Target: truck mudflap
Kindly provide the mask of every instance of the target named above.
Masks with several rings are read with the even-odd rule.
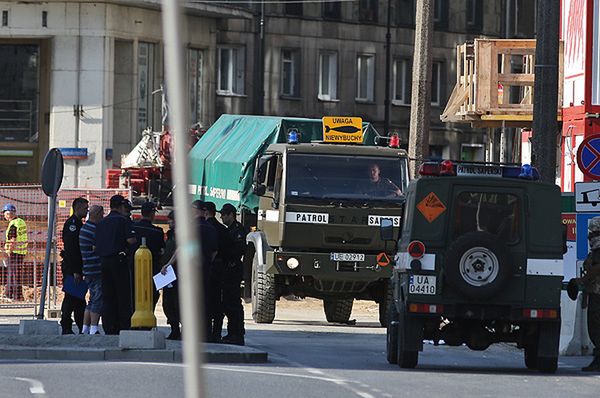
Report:
[[[392,273],[392,266],[389,262],[389,255],[387,255],[388,261],[380,255],[376,254],[350,253],[326,253],[279,251],[268,251],[266,257],[266,272],[276,274],[290,276],[310,276],[315,279],[324,280],[369,281],[373,281],[390,277]]]

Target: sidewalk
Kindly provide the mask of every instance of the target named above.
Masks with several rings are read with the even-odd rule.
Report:
[[[95,335],[18,335],[19,326],[15,324],[0,325],[0,360],[63,360],[86,361],[131,361],[154,362],[182,362],[182,342],[166,340],[166,349],[125,349],[119,347],[119,336]],[[267,353],[250,347],[209,343],[203,345],[204,353],[204,361],[208,363],[262,363],[267,362],[268,357]],[[159,331],[168,335],[167,327],[158,327]]]

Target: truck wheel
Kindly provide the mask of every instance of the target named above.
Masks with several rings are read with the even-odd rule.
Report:
[[[379,306],[379,322],[382,327],[387,327],[388,324],[389,310],[393,302],[393,291],[392,286],[390,281],[386,281],[385,286],[384,298],[380,301]]]
[[[398,315],[398,336],[397,343],[398,347],[397,362],[400,368],[416,368],[418,361],[418,351],[409,350],[407,347],[407,340],[412,333],[410,333],[410,328],[414,327],[418,327],[422,324],[419,322],[411,322],[409,321],[404,308]]]
[[[255,253],[252,269],[252,317],[256,323],[272,323],[275,317],[275,303],[276,299],[274,275],[268,274],[258,270],[258,258]]]
[[[393,364],[398,364],[398,313],[393,303],[390,303],[390,306],[387,311],[388,316],[386,347],[386,351],[387,359],[388,363]]]
[[[447,252],[447,260],[446,275],[448,283],[453,285],[456,289],[466,296],[473,299],[483,299],[492,297],[502,289],[508,281],[513,270],[508,250],[505,245],[490,233],[477,231],[465,234],[459,237],[450,247]]]
[[[347,323],[349,320],[351,315],[353,304],[353,299],[324,299],[323,303],[324,305],[324,310],[327,321],[331,323]]]
[[[537,368],[540,372],[545,373],[555,373],[557,369],[558,365],[558,358],[556,357],[538,357],[537,360]]]
[[[535,343],[528,343],[524,348],[524,361],[527,368],[533,370],[537,369],[538,365],[537,348],[537,342]]]

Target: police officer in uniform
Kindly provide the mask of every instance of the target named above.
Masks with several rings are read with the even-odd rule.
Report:
[[[79,233],[83,224],[82,220],[87,216],[88,212],[89,203],[86,199],[79,197],[72,202],[72,214],[63,225],[62,236],[64,247],[61,253],[63,259],[61,267],[63,278],[63,286],[66,286],[65,278],[73,278],[73,283],[76,284],[82,283],[83,263],[79,242]],[[81,335],[83,328],[84,315],[86,304],[85,299],[71,294],[65,290],[61,308],[61,320],[62,334],[73,334],[71,313],[74,313],[75,322]]]
[[[236,220],[237,209],[232,205],[226,202],[220,211],[223,222],[227,227],[227,231],[229,236],[230,247],[227,251],[227,261],[223,275],[222,289],[223,301],[223,310],[228,319],[227,329],[229,333],[221,340],[225,343],[231,344],[244,345],[244,314],[240,296],[241,292],[241,283],[243,276],[242,258],[246,250],[246,236],[247,232],[242,224]]]
[[[583,285],[584,289],[588,296],[587,319],[589,336],[594,346],[593,353],[594,357],[591,363],[581,370],[588,372],[600,372],[600,217],[595,217],[589,222],[588,231],[588,237],[589,245],[592,251],[585,260],[584,265],[585,274],[580,278],[575,279],[576,282]]]
[[[130,202],[121,195],[113,195],[110,200],[110,213],[96,227],[96,253],[101,257],[103,304],[103,327],[106,334],[119,334],[120,330],[129,330],[131,325],[130,321],[132,314],[132,293],[131,276],[128,261],[128,254],[132,245],[136,244],[135,234],[132,223],[128,216],[130,209]]]
[[[152,254],[152,275],[158,274],[161,270],[161,256],[165,248],[164,231],[159,227],[153,225],[153,223],[157,209],[155,204],[152,202],[144,202],[141,207],[141,211],[142,219],[134,223],[133,226],[137,241],[137,245],[133,250],[134,254],[141,243],[142,238],[146,238],[146,245]],[[160,295],[158,291],[154,288],[153,293],[153,308],[155,307]]]
[[[3,213],[5,220],[9,222],[6,232],[4,249],[6,257],[7,275],[6,288],[5,293],[8,298],[14,300],[23,300],[22,287],[18,282],[18,276],[19,268],[23,263],[27,252],[28,242],[27,227],[25,221],[21,218],[17,216],[17,210],[15,205],[11,204],[6,204],[3,209]]]
[[[222,329],[224,316],[222,292],[222,288],[225,266],[228,261],[227,257],[232,244],[226,226],[221,223],[215,218],[216,214],[216,205],[212,202],[205,202],[205,215],[206,221],[216,229],[218,236],[218,252],[213,262],[210,274],[209,291],[210,303],[209,307],[212,310],[211,317],[213,325],[212,330],[212,335],[209,341],[217,343],[220,343],[222,338]]]
[[[178,281],[176,280],[163,288],[163,298],[162,305],[167,321],[171,328],[171,332],[166,338],[170,340],[181,340],[180,315],[178,285]],[[169,229],[166,235],[165,249],[161,261],[162,266],[161,273],[166,274],[168,266],[172,266],[177,276],[178,272],[176,258],[175,221],[175,215],[172,210],[168,215]]]

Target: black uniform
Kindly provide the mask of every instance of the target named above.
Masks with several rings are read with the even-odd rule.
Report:
[[[131,220],[123,216],[115,210],[111,211],[97,226],[96,233],[96,252],[101,257],[103,298],[103,327],[106,334],[119,334],[120,330],[130,330],[132,311],[132,299],[131,276],[128,261],[128,252],[129,246],[126,240],[135,236]]]
[[[73,277],[75,273],[82,277],[83,262],[79,244],[79,232],[83,224],[79,218],[74,215],[67,219],[63,226],[62,237],[64,245],[64,249],[61,253],[63,260],[61,266],[63,277],[63,286],[65,276]],[[74,318],[81,334],[83,327],[83,322],[86,303],[84,299],[77,297],[65,292],[61,308],[61,326],[64,334],[68,334],[72,333],[72,323],[71,314],[74,313]]]
[[[213,255],[218,252],[218,233],[216,229],[205,220],[201,218],[197,220],[198,235],[201,241],[202,257],[202,262],[203,266],[201,270],[203,279],[204,305],[205,334],[205,339],[210,340],[213,335],[212,312],[210,306],[210,277],[213,266]]]
[[[208,308],[211,314],[212,324],[212,335],[210,341],[217,342],[221,342],[223,321],[224,317],[223,298],[222,291],[223,287],[225,267],[228,261],[228,253],[232,243],[226,226],[221,223],[213,217],[207,219],[207,222],[216,229],[218,237],[218,251],[211,268],[209,286],[209,297]]]
[[[146,238],[146,245],[152,254],[152,275],[159,273],[162,267],[161,258],[162,253],[165,247],[164,234],[162,228],[155,226],[148,220],[143,219],[132,224],[135,232],[137,243],[133,249],[133,254],[142,243],[142,238]],[[155,307],[160,295],[156,289],[153,289],[153,308]],[[135,266],[132,274],[135,275]]]
[[[180,339],[180,311],[177,279],[169,285],[163,288],[163,300],[162,304],[164,313],[167,318],[167,322],[171,327],[171,333],[169,336],[170,339]],[[172,257],[176,250],[175,231],[170,229],[167,233],[167,239],[165,245],[165,249],[161,261],[162,266],[166,265]]]
[[[228,259],[225,270],[223,280],[223,310],[228,319],[228,334],[224,339],[224,341],[237,344],[244,344],[244,314],[240,296],[243,271],[242,258],[246,250],[246,231],[242,224],[235,220],[227,229],[230,239],[230,246],[228,252]]]
[[[586,288],[588,295],[587,322],[588,334],[592,343],[594,346],[593,354],[594,358],[592,364],[583,370],[600,371],[600,276],[597,276]],[[596,249],[592,251],[592,259],[591,264],[588,265],[588,272],[594,267],[600,267],[600,249]]]

